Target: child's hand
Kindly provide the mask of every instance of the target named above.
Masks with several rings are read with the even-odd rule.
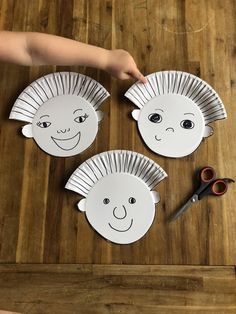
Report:
[[[138,80],[142,82],[142,83],[146,83],[147,79],[143,76],[137,67],[137,66],[134,60],[130,54],[127,51],[120,49],[116,50],[112,50],[108,51],[107,63],[104,69],[106,71],[115,77],[122,80],[133,78]]]

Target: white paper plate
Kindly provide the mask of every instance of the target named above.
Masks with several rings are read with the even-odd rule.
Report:
[[[139,131],[144,141],[151,150],[161,155],[169,157],[182,157],[191,154],[200,144],[203,138],[213,134],[212,128],[206,125],[216,120],[225,119],[227,116],[224,106],[220,98],[211,86],[199,78],[189,73],[174,71],[165,71],[151,74],[147,76],[148,84],[135,83],[124,95],[135,104],[139,109],[133,111],[132,115],[137,122]]]
[[[92,227],[101,235],[106,239],[112,242],[120,244],[125,244],[134,242],[140,239],[150,228],[155,215],[155,203],[159,203],[159,195],[156,191],[151,191],[155,186],[167,176],[164,170],[156,163],[143,155],[134,152],[122,150],[115,150],[101,153],[92,157],[78,167],[73,173],[66,184],[66,188],[76,192],[86,197],[78,203],[79,209],[85,212],[87,218]]]
[[[60,72],[47,75],[38,79],[29,85],[20,95],[17,99],[10,113],[10,119],[25,121],[31,123],[23,128],[23,134],[28,137],[33,137],[40,148],[51,155],[63,157],[72,156],[80,153],[90,146],[93,142],[96,136],[98,129],[98,124],[102,117],[102,113],[97,110],[101,104],[109,95],[105,88],[93,79],[81,74],[69,72]]]

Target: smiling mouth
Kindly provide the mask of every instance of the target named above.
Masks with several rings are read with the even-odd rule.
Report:
[[[158,142],[159,141],[163,140],[160,138],[161,139],[157,138],[156,134],[155,136],[155,138]]]
[[[76,133],[78,134],[73,135],[75,136],[69,138],[63,139],[56,138],[52,136],[51,137],[55,144],[61,149],[67,151],[74,149],[78,144],[80,140],[81,134],[81,132]]]
[[[109,222],[108,224],[110,227],[111,228],[116,231],[119,232],[125,232],[129,230],[132,226],[133,222],[133,219],[131,219],[131,221],[130,226],[126,229],[122,229],[124,230],[114,228]]]

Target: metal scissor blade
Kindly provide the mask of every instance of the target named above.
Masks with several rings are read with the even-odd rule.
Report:
[[[178,210],[170,219],[169,222],[171,222],[175,220],[187,210],[192,204],[193,203],[197,201],[198,200],[198,196],[199,195],[195,194]]]

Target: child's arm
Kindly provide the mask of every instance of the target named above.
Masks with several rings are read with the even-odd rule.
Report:
[[[130,54],[123,50],[110,50],[86,44],[62,37],[42,33],[20,32],[12,32],[2,31],[0,34],[0,60],[29,66],[34,65],[82,65],[96,68],[104,70],[108,72],[112,75],[120,79],[124,79],[135,78],[145,83],[146,79],[139,71],[134,60]]]

